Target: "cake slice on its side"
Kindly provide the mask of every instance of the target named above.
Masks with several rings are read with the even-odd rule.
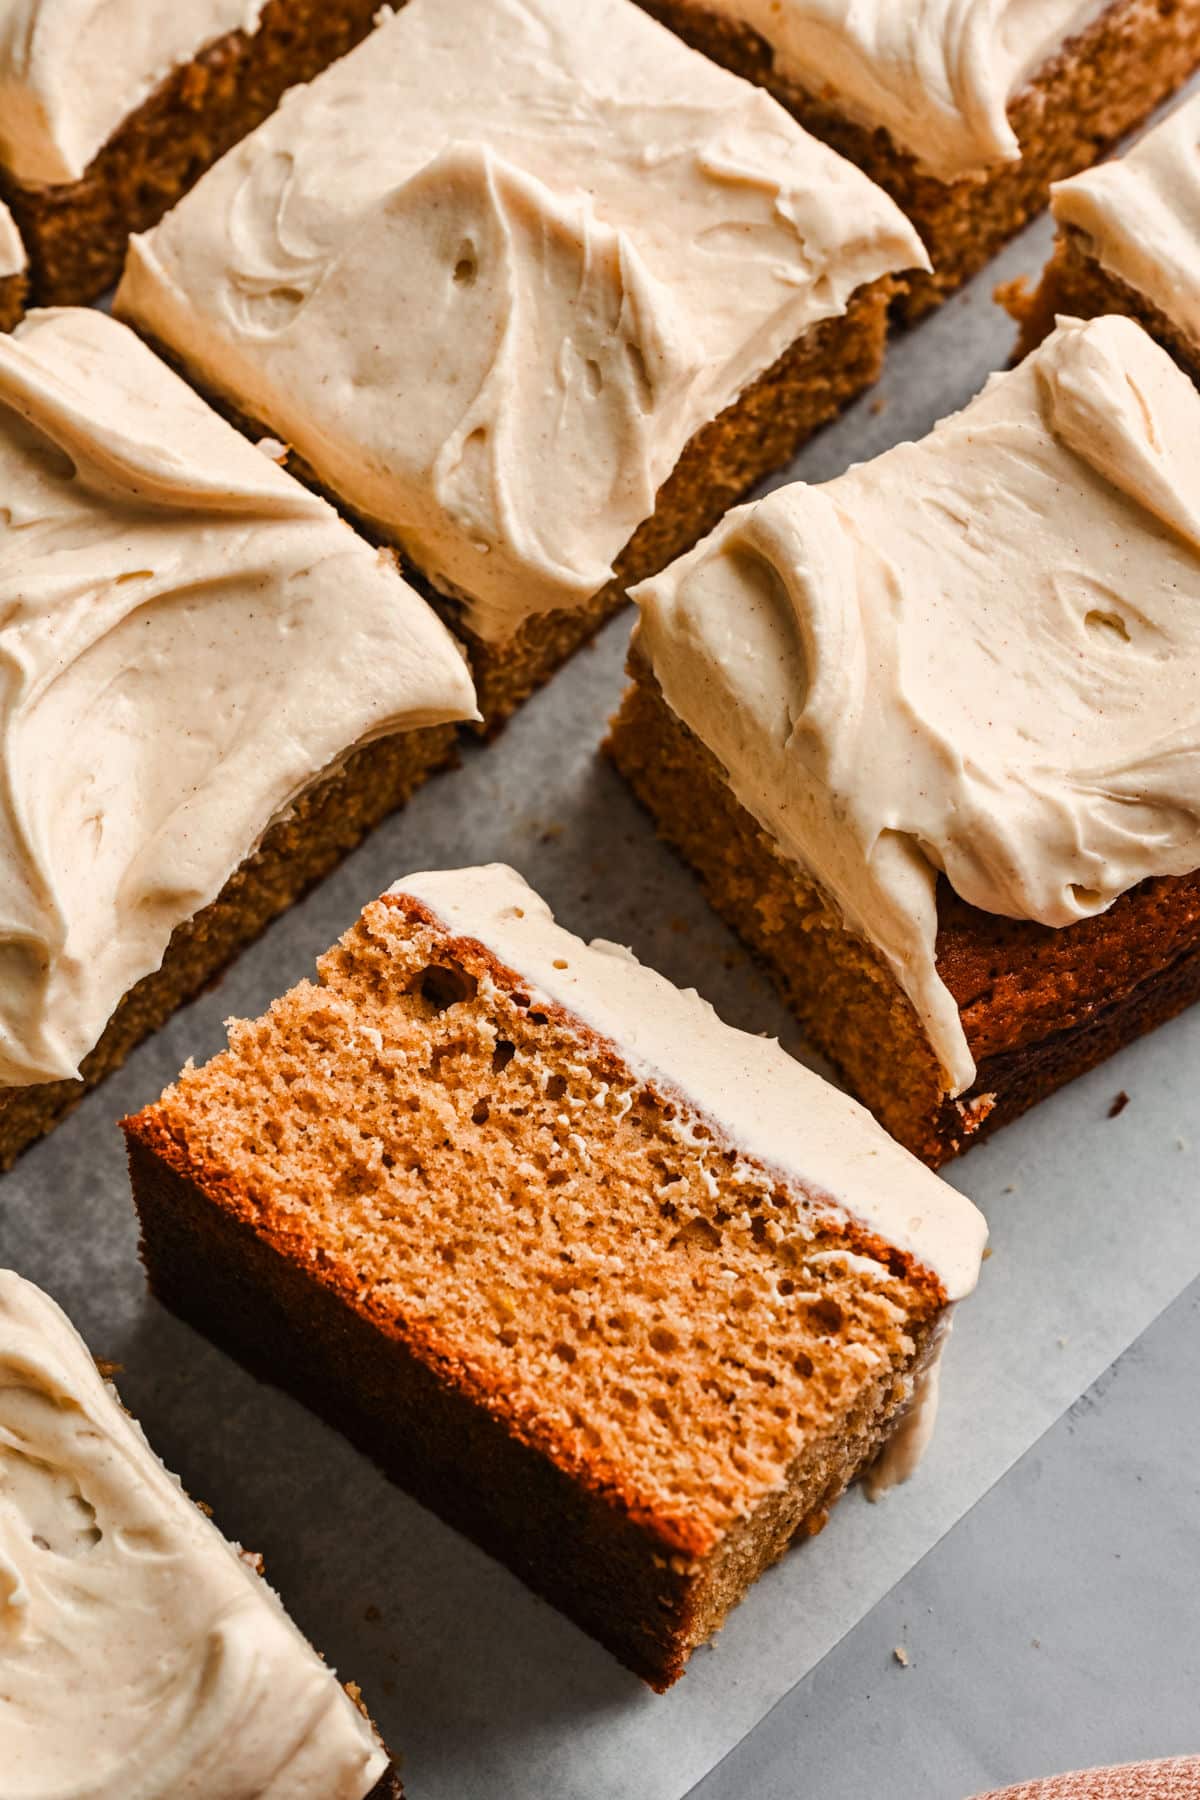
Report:
[[[1130,319],[1067,323],[1036,352],[917,444],[904,444],[818,488],[795,483],[734,514],[697,550],[640,590],[630,689],[611,735],[609,751],[661,829],[697,871],[714,906],[763,958],[808,1033],[895,1137],[934,1166],[1195,999],[1200,992],[1200,507],[1194,445],[1200,430],[1200,397],[1166,354]]]
[[[1018,355],[1032,351],[1055,327],[1057,316],[1089,318],[1110,312],[1135,317],[1196,381],[1200,381],[1200,97],[1194,97],[1176,109],[1123,156],[1056,185],[1050,202],[1059,231],[1052,257],[1032,293],[1019,281],[1000,291],[1001,300],[1021,326]]]
[[[0,1616],[4,1636],[2,1728],[5,1792],[22,1794],[135,1793],[143,1800],[252,1795],[259,1800],[401,1800],[400,1777],[364,1711],[302,1636],[263,1577],[259,1560],[227,1542],[160,1462],[69,1321],[48,1296],[12,1271],[0,1270],[0,1564],[6,1574]]]
[[[1200,0],[1041,0],[1035,8],[1016,0],[964,5],[961,0],[640,0],[647,10],[719,63],[766,87],[801,123],[863,169],[894,198],[916,227],[930,254],[933,272],[908,279],[896,304],[909,322],[928,312],[978,270],[1047,203],[1051,183],[1087,167],[1145,118],[1200,65]]]
[[[975,1208],[891,1142],[862,1109],[768,1042],[727,1028],[694,992],[683,993],[613,945],[573,938],[512,870],[495,867],[412,876],[371,906],[305,982],[254,1023],[233,1024],[229,1049],[125,1124],[145,1265],[157,1296],[260,1372],[315,1406],[420,1499],[491,1550],[655,1687],[668,1687],[757,1576],[797,1537],[817,1531],[847,1484],[891,1444],[881,1484],[907,1471],[930,1424],[936,1364],[952,1305],[975,1285],[986,1230]]]
[[[11,0],[0,42],[0,191],[18,218],[30,254],[34,297],[40,305],[82,304],[94,300],[118,280],[130,235],[153,225],[217,158],[271,113],[288,87],[311,78],[364,37],[373,25],[378,0],[201,0]]]
[[[411,0],[361,47],[284,103],[274,117],[228,155],[152,233],[133,241],[116,308],[234,414],[291,446],[296,468],[405,558],[469,649],[485,720],[496,726],[623,602],[628,584],[669,562],[880,372],[892,275],[925,262],[920,241],[888,197],[759,92],[692,52],[625,0]]]
[[[0,199],[0,331],[11,331],[23,313],[27,289],[27,262],[22,241],[10,214]]]
[[[127,329],[93,310],[37,311],[0,344],[0,1136],[1,1169],[167,1017],[455,751],[454,722],[474,715],[470,674],[445,628],[381,553],[209,409]]]

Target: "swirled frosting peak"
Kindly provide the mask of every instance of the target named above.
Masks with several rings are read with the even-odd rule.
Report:
[[[975,1070],[957,1010],[936,969],[938,874],[968,902],[989,912],[1061,928],[1101,911],[1143,878],[1193,871],[1200,855],[1200,394],[1134,322],[1112,315],[1085,324],[1065,320],[1037,351],[919,443],[901,446],[821,487],[793,485],[733,514],[695,551],[639,590],[640,636],[668,703],[720,759],[734,792],[785,853],[818,879],[848,922],[889,964],[924,1022],[953,1092],[969,1087]]]
[[[1018,160],[1020,148],[1007,116],[1009,100],[1066,42],[1103,12],[1111,0],[696,0],[703,8],[751,25],[771,47],[778,73],[820,96],[834,95],[850,116],[869,128],[881,126],[928,171],[944,181],[975,174],[999,162]]]
[[[624,0],[411,0],[354,52],[286,99],[276,115],[224,158],[150,235],[133,241],[117,309],[179,352],[206,386],[229,396],[294,448],[353,509],[396,538],[431,581],[466,602],[469,625],[492,642],[506,642],[529,614],[582,603],[600,588],[691,437],[817,322],[843,311],[854,290],[893,270],[925,265],[923,248],[900,213],[860,172],[809,137],[766,95],[695,54]]]
[[[385,558],[207,407],[124,327],[92,310],[35,312],[12,337],[0,337],[0,1087],[74,1076],[126,990],[158,966],[173,930],[214,898],[275,817],[358,744],[392,731],[473,715],[472,685],[451,637]]]
[[[21,183],[55,185],[78,181],[111,136],[169,74],[219,37],[238,29],[254,31],[266,0],[5,0],[0,9],[0,161]]]
[[[363,1800],[387,1768],[387,1757],[364,1717],[300,1634],[266,1583],[186,1496],[103,1379],[69,1320],[46,1295],[13,1272],[0,1269],[0,1786],[7,1800],[287,1800]]]

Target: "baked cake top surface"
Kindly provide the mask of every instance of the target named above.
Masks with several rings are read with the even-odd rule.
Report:
[[[938,871],[968,903],[992,913],[1060,928],[1102,911],[1145,877],[1188,873],[1200,864],[1200,506],[1193,442],[1200,427],[1200,396],[1171,360],[1134,321],[1111,315],[1086,324],[1065,320],[1039,349],[918,443],[904,444],[818,488],[795,483],[732,513],[702,545],[635,593],[643,612],[637,633],[669,705],[721,761],[737,796],[787,855],[819,880],[852,928],[877,948],[913,1002],[955,1091],[969,1087],[975,1071],[956,1007],[936,968]]]
[[[476,939],[533,988],[608,1040],[638,1077],[666,1084],[718,1125],[732,1146],[824,1195],[886,1243],[904,1252],[936,1276],[949,1301],[961,1299],[975,1286],[986,1238],[986,1224],[976,1207],[890,1138],[866,1109],[792,1058],[776,1041],[731,1028],[695,990],[682,990],[620,946],[601,939],[586,943],[556,923],[547,903],[508,866],[490,866],[409,875],[388,891],[416,897],[458,934]]]
[[[1167,318],[1189,336],[1200,339],[1200,96],[1178,107],[1123,156],[1053,186],[1052,207],[1056,221],[1087,233],[1088,247],[1101,266],[1149,298]]]
[[[296,796],[355,745],[396,729],[473,716],[471,678],[449,634],[383,554],[367,546],[336,514],[211,411],[127,329],[93,310],[38,311],[0,345],[0,1014],[0,1085],[72,1076],[128,987],[158,966],[174,927],[206,905]]]
[[[69,1794],[81,1800],[173,1800],[183,1793],[260,1796],[262,1800],[363,1800],[387,1768],[387,1757],[364,1717],[291,1621],[269,1586],[182,1491],[99,1373],[81,1337],[48,1296],[13,1272],[0,1270],[0,1622],[4,1648],[4,1769],[6,1790],[32,1799]]]
[[[0,280],[22,273],[26,266],[26,257],[23,244],[11,214],[0,199]]]
[[[842,312],[855,289],[893,270],[926,264],[918,239],[892,202],[860,172],[803,132],[767,95],[697,55],[626,0],[411,0],[356,50],[285,100],[276,114],[225,157],[151,234],[133,241],[117,307],[183,355],[199,376],[292,445],[328,487],[399,541],[428,578],[466,601],[471,628],[496,643],[508,640],[528,614],[580,603],[598,591],[691,437],[816,322]]]
[[[1077,32],[1099,17],[1112,0],[695,0],[701,8],[751,25],[771,48],[778,73],[823,98],[832,95],[850,117],[870,128],[881,126],[930,173],[947,182],[1020,157],[1019,144],[1006,116],[1010,99]]]
[[[234,29],[254,30],[266,0],[115,0],[6,0],[0,11],[0,161],[22,183],[55,185],[77,181],[117,129],[176,67],[191,60],[205,46]]]

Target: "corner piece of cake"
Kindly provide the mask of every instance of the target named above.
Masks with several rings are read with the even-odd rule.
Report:
[[[768,1041],[730,1029],[695,992],[682,992],[615,945],[572,937],[514,871],[498,866],[410,876],[373,904],[305,981],[256,1022],[231,1024],[229,1049],[124,1124],[149,1283],[162,1300],[260,1372],[316,1407],[426,1504],[477,1539],[658,1689],[669,1686],[754,1580],[797,1537],[816,1532],[845,1486],[884,1452],[879,1486],[906,1473],[927,1434],[949,1311],[976,1283],[986,1230],[974,1207],[889,1140],[865,1111]]]
[[[0,199],[0,331],[12,331],[23,313],[27,290],[27,261],[23,244],[10,213]]]
[[[1200,96],[1180,106],[1122,156],[1054,187],[1051,204],[1058,231],[1055,247],[1037,288],[1029,294],[1019,282],[1001,291],[1001,298],[1023,328],[1017,353],[1025,354],[1054,329],[1058,315],[1085,318],[1117,312],[1136,318],[1196,381],[1200,382]]]
[[[454,721],[474,716],[470,673],[444,626],[398,575],[392,558],[362,541],[330,508],[223,421],[128,330],[95,310],[37,311],[0,344],[0,1142],[3,1168],[230,958],[455,751]]]
[[[130,234],[150,227],[222,153],[273,111],[286,88],[312,77],[370,31],[378,0],[124,0],[7,0],[0,14],[0,191],[16,214],[30,254],[34,297],[39,304],[79,304],[94,300],[118,280]]]
[[[401,1800],[400,1777],[363,1710],[301,1634],[264,1578],[259,1559],[229,1543],[159,1460],[63,1311],[44,1293],[11,1270],[0,1270],[0,1642],[3,1646],[0,1745],[5,1795],[137,1795],[139,1800],[220,1800],[234,1795],[261,1800]]]
[[[933,273],[912,277],[897,304],[910,321],[928,311],[986,263],[1023,225],[1046,206],[1051,182],[1085,168],[1145,118],[1200,65],[1200,0],[963,0],[640,0],[647,10],[715,60],[768,88],[803,124],[857,164],[895,198],[920,233],[932,259]]]
[[[791,485],[732,515],[692,554],[640,589],[630,689],[609,741],[611,754],[668,839],[697,870],[713,905],[765,961],[806,1030],[895,1137],[935,1165],[1195,999],[1200,986],[1200,506],[1194,445],[1200,432],[1200,396],[1166,354],[1130,319],[1066,322],[1032,356],[931,432],[821,486]]]
[[[134,241],[116,307],[210,394],[290,446],[300,469],[406,558],[469,648],[486,720],[496,725],[623,601],[628,583],[665,565],[880,372],[892,274],[926,262],[918,238],[889,198],[754,88],[710,64],[623,0],[411,0],[360,48],[285,102],[274,117],[220,163],[153,233]]]

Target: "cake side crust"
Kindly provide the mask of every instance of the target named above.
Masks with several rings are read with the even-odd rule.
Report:
[[[18,223],[30,257],[32,295],[39,306],[87,304],[116,283],[122,269],[128,237],[153,225],[222,154],[268,116],[288,88],[309,80],[369,34],[378,10],[377,0],[338,0],[331,6],[316,0],[267,0],[254,33],[230,32],[172,73],[125,122],[76,183],[25,186],[0,169],[0,190]]]
[[[639,0],[640,4],[699,51],[771,92],[803,125],[857,165],[889,193],[914,224],[929,250],[935,271],[906,276],[896,309],[907,324],[925,315],[976,272],[1048,203],[1050,184],[1091,165],[1185,81],[1200,61],[1200,0],[1116,0],[1013,98],[1008,117],[1022,148],[1022,160],[979,177],[944,183],[922,173],[913,157],[899,148],[884,128],[872,131],[851,122],[830,99],[811,93],[775,73],[770,47],[752,28],[717,15],[699,0]]]
[[[19,322],[24,313],[28,287],[27,276],[23,273],[0,278],[0,331],[11,331]]]

